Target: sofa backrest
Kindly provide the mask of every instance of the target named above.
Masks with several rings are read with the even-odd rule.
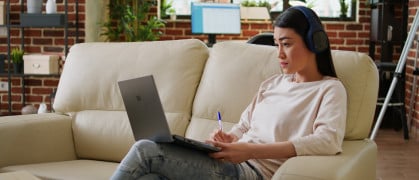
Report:
[[[214,129],[218,128],[217,117],[217,111],[221,111],[225,130],[229,130],[239,119],[242,112],[247,106],[255,94],[260,83],[267,78],[275,73],[281,73],[277,57],[277,49],[273,47],[260,45],[240,44],[233,42],[216,43],[211,52],[193,105],[192,118],[186,134],[188,137],[200,140],[205,140]],[[377,69],[371,58],[365,54],[349,51],[332,50],[332,54],[337,74],[343,83],[347,91],[348,97],[348,111],[345,138],[346,140],[367,138],[369,134],[373,120],[378,92],[378,74]]]
[[[241,114],[255,94],[261,82],[276,73],[282,73],[277,58],[278,54],[276,48],[271,46],[257,45],[228,41],[215,44],[213,48],[208,49],[200,40],[177,40],[134,43],[90,43],[78,44],[72,47],[68,56],[59,84],[54,106],[57,111],[70,114],[73,118],[73,131],[76,151],[79,158],[119,161],[124,157],[134,140],[119,90],[116,81],[150,74],[154,75],[161,100],[172,132],[199,140],[205,140],[212,131],[217,128],[217,111],[221,111],[225,130],[230,129],[239,119]],[[378,90],[378,73],[374,63],[367,55],[355,52],[336,50],[332,52],[337,73],[347,90],[348,96],[348,112],[345,138],[349,140],[366,138],[369,134],[374,114]]]
[[[65,63],[63,72],[61,76],[54,104],[54,109],[59,112],[70,113],[74,117],[73,130],[77,155],[81,158],[97,159],[118,161],[123,157],[134,140],[117,83],[120,80],[124,80],[151,74],[154,76],[161,100],[172,132],[183,135],[190,120],[192,105],[205,63],[209,55],[209,51],[205,44],[195,39],[183,40],[125,43],[85,43],[75,45],[71,48]]]
[[[257,45],[231,41],[228,41],[215,44],[211,50],[209,59],[208,60],[194,101],[191,121],[185,136],[200,140],[205,140],[212,131],[218,127],[217,120],[217,111],[220,111],[225,130],[230,129],[239,119],[242,112],[254,96],[258,89],[261,82],[276,73],[282,73],[279,65],[277,49],[273,46]]]

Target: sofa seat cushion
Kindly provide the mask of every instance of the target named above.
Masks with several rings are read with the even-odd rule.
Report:
[[[46,163],[34,164],[23,165],[11,166],[0,169],[0,172],[25,171],[38,177],[42,179],[69,179],[80,180],[109,179],[118,166],[118,163],[89,160],[74,160],[72,161],[66,161]]]
[[[291,158],[286,161],[285,162],[274,175],[272,179],[302,180],[344,180],[367,179],[375,179],[375,175],[377,152],[377,147],[375,143],[368,139],[363,140],[349,141],[343,141],[343,152],[335,156],[300,156]]]

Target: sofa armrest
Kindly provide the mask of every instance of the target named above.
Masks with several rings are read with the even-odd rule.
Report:
[[[377,147],[374,141],[366,139],[365,140],[351,141],[344,141],[343,146],[343,152],[335,156],[301,156],[290,158],[277,170],[272,179],[291,180],[341,180],[366,179],[376,179],[376,169]]]
[[[76,159],[72,131],[72,124],[71,117],[65,115],[61,115],[53,113],[48,113],[44,114],[36,114],[0,117],[0,168],[5,166],[23,164],[46,162],[66,160],[72,160]]]

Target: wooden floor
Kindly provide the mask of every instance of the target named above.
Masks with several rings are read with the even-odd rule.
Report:
[[[380,129],[376,135],[375,141],[376,141],[378,147],[377,168],[377,180],[419,180],[419,137],[412,137],[407,141],[403,139],[402,131],[396,131],[392,129]]]

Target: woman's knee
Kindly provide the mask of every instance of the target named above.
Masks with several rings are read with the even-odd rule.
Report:
[[[136,142],[135,143],[133,146],[134,149],[141,154],[148,156],[154,156],[158,154],[160,154],[161,151],[159,145],[156,143],[152,141],[148,140],[140,140]]]
[[[150,140],[144,139],[142,140],[138,140],[140,141],[135,142],[133,146],[138,149],[151,148],[157,148],[157,144],[154,142]]]

